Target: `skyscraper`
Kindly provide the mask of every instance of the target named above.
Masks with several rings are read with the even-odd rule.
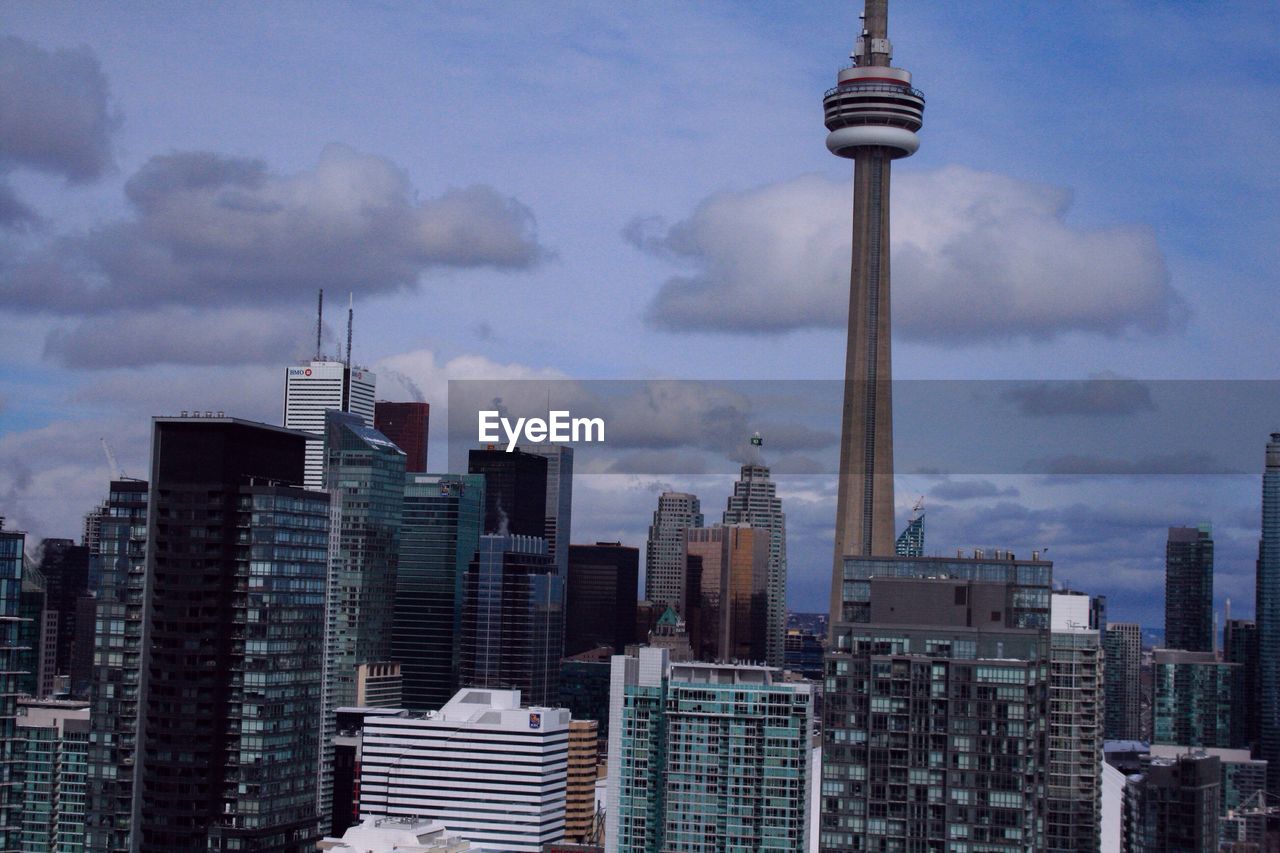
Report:
[[[18,787],[15,747],[16,696],[24,674],[21,668],[22,652],[20,637],[21,582],[24,574],[25,533],[4,529],[4,519],[0,516],[0,579],[5,580],[0,586],[0,851],[18,849],[21,806]]]
[[[704,526],[704,519],[698,498],[693,494],[674,492],[664,492],[659,496],[658,505],[650,524],[646,548],[645,587],[645,599],[663,608],[671,607],[683,615],[685,610],[685,576],[686,572],[685,533],[688,528]]]
[[[93,673],[91,683],[91,726],[88,761],[86,849],[124,853],[129,850],[133,794],[144,613],[148,483],[140,480],[112,480],[99,530],[98,557],[101,573]]]
[[[1153,654],[1153,743],[1194,747],[1236,748],[1244,743],[1242,709],[1234,698],[1243,682],[1242,664],[1220,662],[1212,652],[1192,652],[1168,649],[1156,649]]]
[[[485,476],[485,502],[484,533],[494,535],[514,535],[546,538],[548,510],[547,502],[548,486],[548,460],[546,456],[527,453],[518,449],[509,453],[499,449],[472,449],[469,453],[468,472]]]
[[[375,405],[374,428],[391,440],[406,454],[406,473],[425,473],[427,469],[428,436],[430,408],[427,402],[399,402],[377,401]]]
[[[1240,664],[1242,669],[1241,690],[1235,701],[1241,707],[1244,730],[1238,742],[1256,748],[1259,738],[1258,728],[1260,699],[1257,681],[1259,665],[1257,626],[1253,620],[1227,619],[1223,633],[1223,659],[1228,662]]]
[[[21,844],[15,848],[27,851],[55,851],[59,853],[78,853],[103,849],[86,846],[86,774],[90,721],[89,704],[82,701],[20,699],[21,716],[16,720],[22,782],[19,792],[22,806]]]
[[[1200,753],[1180,755],[1176,758],[1150,758],[1143,761],[1141,774],[1130,777],[1126,785],[1125,851],[1216,851],[1219,843],[1219,805],[1221,797],[1221,761],[1217,756]]]
[[[544,706],[553,705],[558,695],[559,666],[563,648],[564,624],[563,620],[564,580],[557,572],[543,537],[487,534],[480,537],[478,551],[466,573],[460,643],[461,682],[463,687],[517,689],[530,704]]]
[[[1260,757],[1268,762],[1268,791],[1280,791],[1280,432],[1272,434],[1266,447],[1265,468],[1262,480],[1262,508],[1261,533],[1256,574],[1256,620],[1258,635],[1258,685],[1260,700],[1258,704],[1259,722]]]
[[[628,645],[636,642],[636,612],[639,556],[638,549],[617,543],[599,542],[593,545],[570,545],[568,551],[568,574],[566,584],[565,633],[565,657],[607,645],[617,654],[623,653]]]
[[[1101,823],[1101,769],[1103,762],[1103,664],[1100,633],[1090,625],[1091,596],[1078,593],[1054,593],[1051,597],[1051,650],[1046,767],[1046,850],[1094,853],[1099,850]]]
[[[925,515],[922,505],[918,503],[912,516],[907,525],[899,535],[895,543],[895,556],[920,557],[924,556],[924,529]]]
[[[776,483],[770,479],[770,469],[760,464],[746,464],[741,467],[740,475],[723,516],[724,525],[747,524],[755,528],[768,530],[770,535],[768,565],[766,607],[766,654],[764,660],[771,666],[779,667],[783,665],[785,652],[787,559],[786,554],[786,524],[781,502],[776,493]]]
[[[885,556],[894,555],[893,447],[892,440],[890,283],[890,161],[913,154],[919,145],[916,133],[922,126],[924,95],[911,86],[911,73],[891,66],[892,47],[888,37],[888,0],[866,0],[863,26],[852,55],[853,65],[838,72],[836,86],[825,93],[823,100],[828,149],[836,155],[854,160],[852,251],[848,329],[831,604],[832,614],[839,613],[844,555]]]
[[[811,685],[784,681],[779,671],[759,666],[671,662],[666,649],[640,648],[638,656],[615,656],[612,660],[608,765],[611,773],[606,812],[606,850],[622,853],[658,853],[663,850],[708,853],[719,850],[808,850],[809,827],[810,755],[813,721]]]
[[[853,850],[942,850],[963,843],[971,850],[1015,852],[1045,849],[1044,823],[1050,651],[1050,562],[1016,560],[998,551],[993,559],[846,557],[843,577],[844,601],[835,621],[826,663],[827,687],[824,695],[823,784],[820,848],[825,853]]]
[[[1165,629],[1164,646],[1169,649],[1203,652],[1215,652],[1213,605],[1213,558],[1214,546],[1210,525],[1204,524],[1197,527],[1169,527],[1166,549],[1165,610]]]
[[[90,550],[87,546],[76,545],[71,539],[48,538],[41,541],[40,571],[45,580],[46,599],[45,607],[56,614],[57,631],[54,658],[56,675],[70,675],[78,634],[83,639],[86,633],[91,643],[92,629],[84,630],[77,617],[79,599],[87,593],[89,588]]]
[[[1144,740],[1146,736],[1142,729],[1140,677],[1142,651],[1141,626],[1135,623],[1108,623],[1104,638],[1105,668],[1105,737],[1109,740]]]
[[[319,760],[329,495],[303,489],[307,434],[227,417],[154,418],[147,543],[143,678],[140,689],[138,762],[133,803],[134,844],[141,853],[181,850],[250,850],[297,853],[314,849],[318,826],[316,770]]]
[[[329,814],[335,721],[335,708],[357,705],[357,672],[361,664],[386,663],[391,659],[393,614],[405,473],[405,455],[395,444],[355,414],[334,410],[325,411],[325,489],[330,493],[329,560],[326,594],[323,734],[318,788],[321,813]]]
[[[404,708],[417,712],[440,709],[459,687],[460,636],[466,574],[477,552],[484,516],[486,479],[480,474],[410,474],[405,479],[391,656],[401,663]]]
[[[516,451],[543,457],[547,460],[544,530],[542,534],[548,543],[548,553],[552,556],[561,577],[567,576],[568,550],[571,540],[573,468],[574,456],[573,448],[568,446],[546,443],[544,444],[520,444]]]
[[[307,363],[287,367],[285,375],[284,426],[314,435],[307,441],[305,487],[311,490],[322,490],[324,485],[324,452],[325,412],[332,409],[359,415],[367,427],[374,423],[376,376],[373,372],[339,361],[317,358]]]
[[[771,534],[769,530],[742,524],[687,529],[685,549],[691,563],[687,573],[689,589],[698,589],[692,641],[694,658],[705,661],[763,663],[767,654],[767,619],[768,575]],[[685,609],[693,609],[692,600]]]

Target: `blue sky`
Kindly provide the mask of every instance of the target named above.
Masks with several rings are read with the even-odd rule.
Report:
[[[449,377],[837,379],[843,363],[841,272],[846,256],[849,164],[825,152],[819,99],[850,52],[857,3],[238,4],[198,5],[9,3],[0,58],[10,116],[29,111],[31,122],[0,121],[0,189],[26,213],[0,229],[0,354],[8,368],[0,385],[0,511],[38,535],[70,535],[106,486],[98,436],[108,437],[129,473],[145,471],[147,417],[197,406],[274,420],[280,417],[280,365],[307,350],[315,286],[357,291],[356,359],[380,367],[386,396],[407,393],[385,368],[410,378],[439,406]],[[929,98],[919,154],[895,165],[895,375],[906,378],[1077,379],[1104,373],[1148,379],[1276,379],[1276,304],[1280,14],[1271,3],[1006,3],[893,4],[889,26],[897,60]],[[1055,488],[996,485],[992,494],[931,502],[937,548],[996,546],[1028,551],[1054,536],[1059,572],[1103,585],[1136,618],[1155,622],[1164,525],[1213,520],[1220,534],[1219,584],[1238,613],[1251,611],[1250,512],[1256,518],[1257,486],[1246,477],[1233,484],[1098,481]],[[791,493],[793,607],[822,607],[823,545],[834,510],[820,483]],[[574,536],[642,542],[655,484],[637,480],[580,500]],[[706,486],[703,502],[718,515],[728,484]],[[930,483],[901,482],[902,510]],[[1106,517],[1130,519],[1113,539]]]

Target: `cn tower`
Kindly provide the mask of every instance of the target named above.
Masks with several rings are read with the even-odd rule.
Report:
[[[832,624],[840,619],[843,561],[845,555],[893,556],[894,550],[893,450],[892,431],[890,287],[890,162],[916,152],[924,107],[923,93],[911,87],[911,73],[891,66],[892,47],[887,34],[887,0],[866,0],[862,27],[851,56],[854,65],[838,72],[836,86],[825,93],[823,101],[828,149],[835,155],[854,160],[852,250],[848,328],[832,594]]]

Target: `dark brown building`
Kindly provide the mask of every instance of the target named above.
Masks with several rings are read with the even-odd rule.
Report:
[[[398,446],[406,455],[406,473],[425,473],[427,469],[428,434],[430,407],[426,402],[397,402],[379,401],[375,403],[374,427]]]

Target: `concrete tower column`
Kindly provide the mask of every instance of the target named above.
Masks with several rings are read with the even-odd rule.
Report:
[[[835,544],[831,596],[832,625],[840,619],[843,556],[850,555],[894,555],[893,445],[892,441],[890,263],[890,177],[892,160],[911,155],[917,149],[924,105],[923,93],[911,87],[910,72],[890,66],[893,48],[887,36],[887,0],[866,0],[863,24],[852,55],[854,64],[838,73],[837,85],[823,97],[828,149],[854,162],[852,250],[849,312]]]

